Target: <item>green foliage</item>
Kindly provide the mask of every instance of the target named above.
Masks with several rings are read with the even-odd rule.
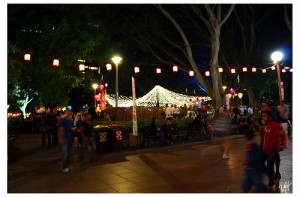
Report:
[[[95,121],[94,123],[93,121],[93,126],[100,125],[109,125],[109,126],[113,124],[120,124],[125,126],[125,131],[130,133],[131,131],[132,133],[132,121]],[[173,120],[173,123],[180,129],[178,130],[182,130],[186,129],[187,125],[193,121],[192,119],[179,119],[177,118]],[[138,119],[137,126],[138,124],[138,128],[142,128],[144,126],[150,126],[151,122],[151,120],[145,119]],[[166,122],[163,120],[158,120],[156,124],[157,124],[158,127],[161,127]]]
[[[103,53],[104,43],[107,39],[107,34],[105,28],[100,22],[95,20],[92,13],[87,7],[82,6],[80,10],[78,5],[33,5],[29,6],[11,5],[8,8],[8,23],[9,31],[15,30],[14,35],[17,35],[9,41],[8,50],[8,78],[10,98],[14,97],[14,90],[18,87],[31,98],[33,96],[44,104],[49,104],[66,105],[69,99],[68,94],[70,90],[81,85],[83,80],[82,74],[78,70],[78,59],[83,59],[89,62],[93,62],[102,58],[106,54]],[[30,52],[32,57],[31,62],[24,62],[22,59],[25,52]],[[51,65],[54,58],[60,59],[60,66],[56,68]],[[18,25],[12,26],[11,22],[15,21],[18,19]],[[25,8],[29,10],[23,14]],[[18,17],[23,12],[22,18]],[[61,17],[56,17],[57,13]]]

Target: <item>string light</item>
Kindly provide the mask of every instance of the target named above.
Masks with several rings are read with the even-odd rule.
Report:
[[[31,59],[31,55],[28,53],[24,55],[24,60],[26,61],[30,61]]]
[[[106,67],[107,71],[108,71],[112,70],[112,66],[109,62],[107,65],[106,63]]]
[[[173,72],[178,72],[178,67],[179,66],[175,65],[173,67]]]
[[[205,74],[205,76],[210,76],[210,72],[208,71],[206,71]]]
[[[256,72],[257,70],[254,66],[252,69],[252,72]]]
[[[218,70],[221,74],[223,72],[223,68],[219,68]]]
[[[194,71],[189,71],[189,76],[194,76]]]
[[[164,106],[165,104],[174,105],[176,104],[178,107],[182,106],[191,100],[194,101],[199,97],[197,96],[191,96],[178,93],[168,90],[158,85],[156,85],[152,90],[142,97],[136,100],[137,106],[144,106],[153,107],[157,105],[157,102],[159,102],[160,106]],[[128,107],[132,106],[132,97],[128,97],[120,95],[119,97],[118,106],[121,107]],[[114,106],[115,104],[115,96],[113,95],[106,95],[106,98],[110,104]],[[201,100],[206,101],[208,101],[212,99],[209,97],[201,97]]]
[[[273,66],[272,65],[271,70],[276,70],[276,68],[277,67]]]
[[[59,60],[57,59],[53,59],[53,66],[54,66],[58,67],[59,65]]]
[[[162,72],[160,68],[156,68],[156,72],[157,74],[161,74],[161,72]]]
[[[236,69],[232,68],[234,69],[231,69],[231,73],[234,74],[236,73]]]
[[[243,72],[247,72],[247,67],[243,67],[242,71],[243,69]]]
[[[140,71],[140,68],[137,66],[134,67],[134,72],[137,73],[141,72]]]

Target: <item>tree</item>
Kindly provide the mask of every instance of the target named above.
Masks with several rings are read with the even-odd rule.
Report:
[[[183,29],[182,26],[186,27],[190,23],[189,18],[195,17],[193,16],[182,17],[179,13],[180,11],[176,10],[179,6],[176,8],[169,6],[165,8],[161,5],[157,5],[157,7],[166,18],[170,21],[182,40],[181,41],[173,35],[168,34],[165,29],[159,27],[159,32],[155,32],[162,38],[156,40],[154,39],[149,39],[138,29],[143,29],[141,26],[137,27],[138,22],[133,25],[139,39],[135,38],[136,41],[144,44],[148,49],[159,61],[167,63],[176,62],[181,63],[182,66],[191,67],[195,72],[195,76],[197,80],[205,89],[210,97],[214,99],[216,106],[219,107],[222,103],[221,95],[222,91],[222,87],[219,72],[218,74],[219,58],[219,47],[220,43],[219,40],[221,27],[227,20],[234,8],[234,5],[231,5],[223,17],[221,10],[221,5],[213,5],[211,8],[210,5],[204,5],[207,14],[206,18],[201,12],[203,6],[191,5],[191,7],[181,6],[179,7],[187,13],[194,11],[201,21],[193,24],[196,29],[200,29],[202,33],[204,32],[209,33],[209,37],[201,36],[205,38],[196,37],[197,33],[194,33],[194,38],[189,39],[186,33],[187,28]],[[197,64],[195,60],[196,47],[192,48],[193,44],[203,45],[202,40],[206,41],[210,38],[209,44],[211,47],[211,54],[209,58],[209,64],[212,75],[212,86],[205,78],[201,72],[199,67],[199,63]],[[162,22],[160,17],[160,22],[156,21],[155,25],[163,24],[165,26],[170,27]],[[200,27],[203,23],[206,26],[206,30]],[[157,47],[164,55],[156,51]],[[156,19],[152,13],[151,17]],[[149,35],[149,31],[143,31],[145,32]],[[177,53],[173,53],[176,49]],[[167,54],[167,58],[163,57]],[[214,13],[217,6],[216,13]],[[147,14],[145,14],[146,18]]]
[[[78,70],[78,60],[82,59],[92,63],[102,59],[105,54],[105,46],[104,42],[107,36],[106,30],[98,21],[93,18],[92,12],[89,7],[84,6],[78,7],[80,5],[25,5],[21,6],[17,5],[9,5],[8,10],[8,30],[10,33],[14,32],[15,37],[9,37],[8,66],[8,78],[9,98],[15,97],[14,101],[16,102],[18,95],[20,100],[25,100],[27,104],[33,99],[45,105],[49,104],[66,105],[69,99],[68,94],[70,90],[81,85],[84,78]],[[29,63],[21,59],[25,51],[31,53],[32,59]],[[60,62],[60,66],[56,68],[52,66],[52,60],[57,57]],[[85,77],[92,77],[94,73],[86,73]],[[16,19],[19,19],[17,28],[13,23]],[[54,11],[58,15],[53,15]],[[20,14],[23,18],[18,18]]]
[[[287,30],[284,23],[283,17],[277,14],[283,11],[283,7],[287,8],[287,6],[277,5],[270,6],[268,5],[237,5],[234,11],[234,16],[226,24],[221,39],[223,44],[221,50],[222,58],[224,62],[228,62],[239,70],[242,70],[242,66],[251,65],[258,67],[266,68],[271,66],[269,56],[271,51],[278,47],[277,40],[279,40],[281,46],[284,43],[291,43],[291,32],[285,31]],[[240,73],[240,83],[236,85],[236,89],[246,89],[249,97],[249,104],[253,106],[258,105],[262,97],[273,83],[277,83],[276,73],[269,70],[266,74],[246,72],[248,73]],[[282,27],[281,31],[277,31],[278,27]],[[287,10],[291,10],[289,6]]]

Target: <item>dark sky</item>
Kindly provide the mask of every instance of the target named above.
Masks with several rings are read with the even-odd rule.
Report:
[[[106,4],[90,5],[87,4],[74,6],[61,4],[57,5],[31,5],[33,4],[24,5],[8,4],[8,40],[14,41],[17,34],[24,28],[32,27],[33,30],[38,28],[45,15],[48,15],[49,22],[54,23],[62,18],[71,18],[78,15],[78,13],[85,14],[81,12],[77,12],[84,6],[93,11],[97,10],[98,14],[98,17],[105,17],[106,24],[112,22],[110,19],[110,12],[113,12],[108,8],[116,7],[120,7],[120,5],[104,5]],[[280,5],[260,4],[262,5],[257,5],[257,11],[271,6],[273,10],[272,16],[267,17],[264,21],[264,28],[258,29],[257,36],[263,33],[259,31],[271,31],[270,36],[263,38],[263,42],[260,46],[261,50],[257,57],[258,61],[256,62],[265,63],[270,62],[270,53],[274,50],[283,50],[285,54],[285,61],[288,65],[292,63],[292,46],[290,33],[287,29],[283,20],[283,10]],[[155,85],[158,84],[162,85],[171,90],[183,93],[188,88],[191,93],[195,88],[198,94],[201,92],[197,85],[187,78],[171,73],[171,66],[160,64],[157,60],[158,66],[164,67],[162,75],[159,76],[155,74],[155,67],[144,69],[141,72],[137,77],[138,89],[137,96],[142,96]],[[130,76],[134,74],[133,69],[134,65],[138,60],[149,56],[146,55],[137,48],[133,51],[131,47],[131,51],[124,51],[122,52],[132,57],[124,57],[124,60],[120,66],[120,80],[119,84],[120,88],[120,94],[129,94],[130,96],[131,90],[128,84],[130,84]],[[131,10],[141,6],[153,6],[151,5],[137,5],[127,4],[123,6],[124,12],[132,13]],[[103,80],[109,80],[114,88],[114,73],[112,72],[105,76]],[[240,7],[244,5],[237,5],[236,8],[239,12],[243,11]],[[233,23],[233,16],[228,20],[228,24]],[[107,26],[110,31],[115,30],[115,27]],[[125,20],[120,17],[118,22],[123,23]],[[121,48],[127,50],[126,45]],[[124,39],[123,35],[121,35],[120,40]],[[178,85],[180,80],[182,82],[181,86]],[[114,35],[117,40],[119,35]],[[26,24],[20,21],[26,21]],[[21,26],[25,24],[27,27]],[[122,75],[122,73],[126,73],[126,75]]]

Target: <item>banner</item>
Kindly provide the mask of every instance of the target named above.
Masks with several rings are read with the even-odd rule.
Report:
[[[280,94],[281,96],[280,101],[284,101],[284,86],[283,82],[280,82],[280,92],[281,90]]]
[[[133,132],[133,136],[138,136],[137,120],[136,111],[136,99],[135,84],[135,80],[132,76],[132,94],[133,102],[132,117],[133,125],[132,123]]]

